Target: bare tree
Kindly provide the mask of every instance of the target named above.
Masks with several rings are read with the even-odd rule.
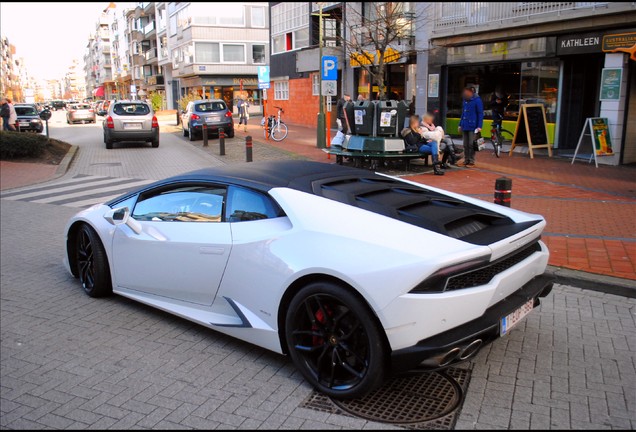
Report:
[[[386,98],[386,75],[387,65],[415,53],[414,36],[416,21],[422,17],[417,18],[413,8],[415,4],[407,2],[361,2],[354,4],[346,4],[346,17],[343,21],[343,25],[351,31],[345,36],[340,38],[340,42],[344,48],[346,56],[350,59],[352,65],[358,66],[368,72],[372,85],[378,86],[378,97],[381,101]]]

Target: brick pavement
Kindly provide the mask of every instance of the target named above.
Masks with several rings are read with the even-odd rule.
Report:
[[[43,182],[50,180],[56,176],[57,165],[53,165],[34,163],[21,163],[5,161],[0,161],[0,190],[11,189]]]
[[[367,429],[387,427],[384,425],[297,407],[311,391],[288,359],[123,298],[90,299],[64,270],[60,262],[64,247],[61,232],[73,209],[53,205],[6,201],[0,207],[2,234],[0,254],[0,428],[91,428],[95,429],[168,428],[225,429],[235,428],[332,429],[348,428]],[[527,319],[471,362],[474,373],[457,426],[463,428],[636,428],[636,300],[560,286]]]

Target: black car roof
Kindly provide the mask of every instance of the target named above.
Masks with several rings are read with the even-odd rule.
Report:
[[[314,181],[319,180],[335,179],[355,175],[359,176],[363,171],[358,169],[323,163],[306,161],[295,161],[280,161],[260,162],[203,169],[187,173],[167,179],[162,182],[169,183],[177,181],[194,181],[198,180],[218,182],[243,186],[265,191],[278,187],[288,187],[306,192],[312,193],[312,185]]]

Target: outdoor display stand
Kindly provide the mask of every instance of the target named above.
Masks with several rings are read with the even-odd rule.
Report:
[[[540,149],[547,148],[549,157],[552,157],[552,147],[549,142],[545,109],[542,104],[525,104],[521,106],[509,155],[512,156],[514,148],[519,145],[527,145],[529,149],[530,158],[534,159],[534,149]]]
[[[607,118],[587,118],[584,124],[571,164],[575,164],[574,163],[583,143],[585,136],[589,136],[592,143],[592,153],[588,162],[589,164],[593,159],[597,168],[598,168],[598,157],[605,156],[613,156],[613,152],[611,138],[609,130],[609,123]]]

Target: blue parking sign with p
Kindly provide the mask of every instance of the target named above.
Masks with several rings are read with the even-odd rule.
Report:
[[[259,88],[263,89],[264,88],[269,88],[270,84],[270,67],[268,66],[258,66],[258,70],[257,71]]]
[[[322,56],[321,68],[322,80],[332,81],[336,81],[338,77],[338,60],[336,56]]]

